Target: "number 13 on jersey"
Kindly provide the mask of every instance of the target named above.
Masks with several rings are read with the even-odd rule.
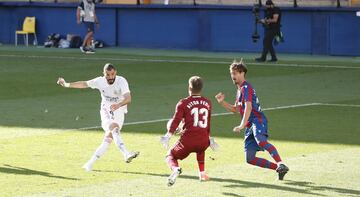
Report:
[[[207,128],[208,122],[208,113],[209,115],[208,109],[204,108],[193,108],[191,111],[191,115],[193,115],[194,121],[193,125],[194,127]],[[200,114],[202,116],[200,120],[199,118]]]

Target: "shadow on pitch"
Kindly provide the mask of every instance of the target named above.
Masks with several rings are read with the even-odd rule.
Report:
[[[38,175],[51,178],[55,178],[69,180],[81,180],[77,178],[72,178],[61,176],[54,175],[50,173],[41,171],[33,170],[26,168],[18,167],[5,164],[6,167],[0,167],[0,173],[12,174],[21,175]]]
[[[245,197],[234,193],[226,192],[221,193],[225,196],[239,197]]]
[[[281,185],[268,184],[264,183],[240,180],[221,178],[211,178],[211,181],[219,182],[224,183],[230,184],[223,187],[234,188],[263,188],[276,190],[283,191],[293,192],[301,194],[306,194],[320,196],[325,196],[325,195],[313,192],[318,191],[318,192],[325,191],[332,191],[336,192],[340,194],[351,194],[355,196],[360,196],[360,191],[356,190],[324,186],[318,186],[311,182],[302,182],[287,180],[280,182],[283,184],[299,187],[305,187],[303,188],[297,188]],[[138,172],[121,172],[127,174],[138,174],[150,176],[164,177],[164,178],[169,176],[169,174],[144,173]],[[180,179],[187,179],[198,180],[198,176],[180,175]],[[238,196],[237,194],[231,193],[223,193],[224,195],[231,196]]]
[[[355,190],[342,188],[325,186],[316,186],[314,183],[310,182],[304,182],[298,181],[286,180],[284,183],[287,185],[299,186],[307,188],[313,191],[331,191],[336,192],[340,194],[345,194],[349,195],[360,196],[360,192],[359,190]]]

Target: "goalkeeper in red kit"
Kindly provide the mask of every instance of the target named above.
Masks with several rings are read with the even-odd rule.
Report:
[[[183,122],[183,126],[181,129],[181,137],[169,151],[167,155],[166,160],[172,172],[168,179],[168,186],[172,186],[175,182],[176,178],[180,175],[182,171],[178,164],[178,160],[183,160],[191,153],[196,153],[199,170],[199,177],[200,181],[205,181],[210,180],[205,171],[205,150],[210,146],[215,151],[218,147],[213,138],[210,138],[210,131],[211,109],[212,108],[211,101],[200,95],[203,87],[203,82],[201,78],[197,76],[194,76],[189,79],[189,88],[188,86],[189,96],[180,100],[177,104],[175,113],[173,117],[173,120],[168,131],[161,139],[161,142],[167,149],[169,140],[178,128],[180,123]]]

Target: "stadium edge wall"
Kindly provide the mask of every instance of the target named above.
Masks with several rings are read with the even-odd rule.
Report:
[[[253,43],[251,37],[254,30],[254,19],[251,7],[242,6],[182,5],[112,5],[99,4],[96,11],[101,24],[100,29],[96,29],[95,38],[104,42],[109,46],[143,48],[182,49],[212,51],[260,52],[262,45],[263,28],[258,26],[261,38],[257,43]],[[277,45],[277,51],[287,53],[313,54],[330,55],[360,56],[360,18],[355,15],[360,8],[298,8],[282,7],[282,31],[285,37],[285,42]],[[43,43],[49,34],[58,33],[64,36],[69,33],[83,35],[86,28],[76,23],[76,4],[28,3],[0,2],[0,43],[10,44],[14,43],[15,31],[21,29],[23,21],[26,16],[35,16],[37,20],[36,26],[39,43]]]

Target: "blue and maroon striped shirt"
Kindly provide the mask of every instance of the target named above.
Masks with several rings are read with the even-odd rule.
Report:
[[[262,112],[259,100],[257,96],[255,91],[251,85],[251,84],[246,81],[244,81],[241,85],[239,89],[237,91],[236,101],[236,105],[239,106],[239,110],[241,115],[244,116],[245,108],[245,102],[250,101],[252,104],[252,109],[248,122],[247,127],[251,127],[252,123],[257,122],[261,124],[265,123],[266,125],[267,121],[267,120],[264,113]]]

